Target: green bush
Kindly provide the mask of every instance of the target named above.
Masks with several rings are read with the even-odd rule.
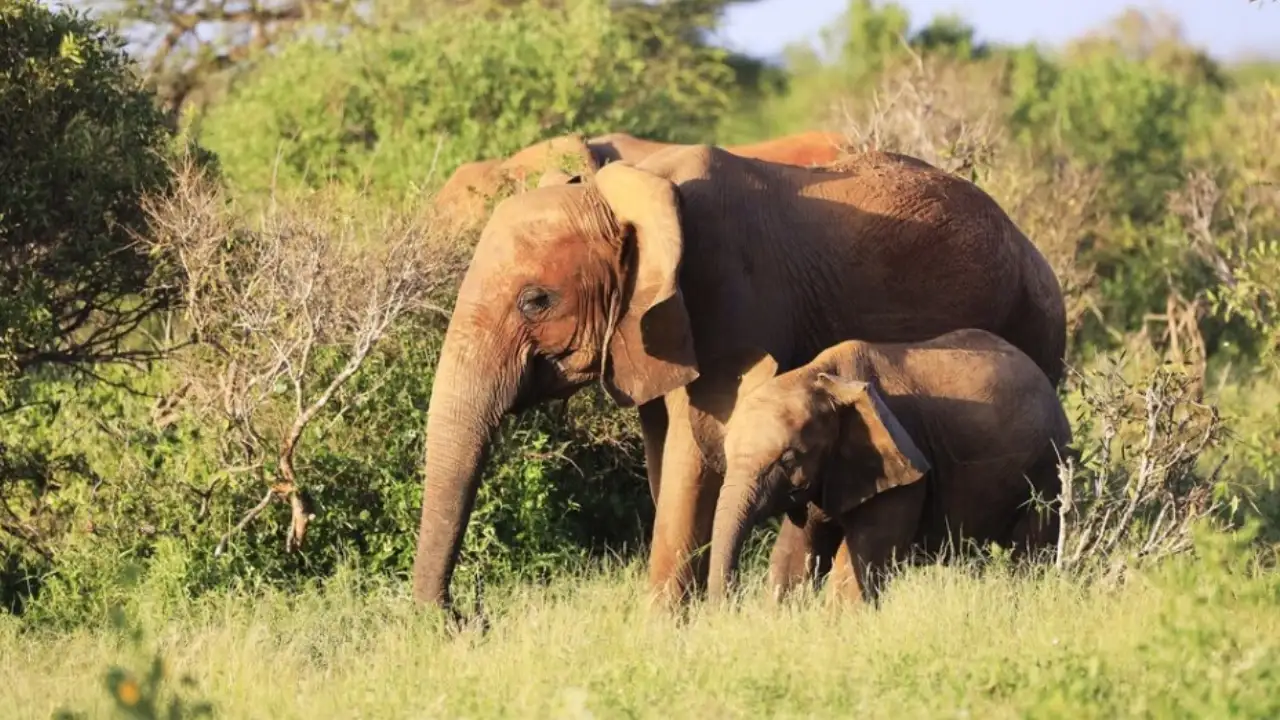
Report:
[[[141,86],[120,39],[74,11],[54,11],[32,0],[18,0],[0,5],[0,151],[0,369],[0,417],[7,423],[0,435],[0,599],[8,607],[35,582],[31,576],[54,552],[45,532],[74,514],[70,494],[58,502],[45,502],[62,477],[89,473],[81,453],[67,450],[78,438],[51,435],[50,425],[69,393],[83,393],[102,403],[108,415],[129,399],[125,391],[103,385],[73,389],[67,371],[91,373],[99,363],[149,354],[149,346],[135,331],[173,298],[154,287],[154,259],[135,249],[136,234],[146,230],[145,196],[167,192],[173,182],[169,162],[174,139],[164,116]],[[116,451],[110,438],[92,450],[94,454]],[[90,492],[92,481],[77,486],[75,492]]]
[[[1202,100],[1201,89],[1183,83],[1156,67],[1121,56],[1118,52],[1100,48],[1057,64],[1033,52],[1019,53],[1014,77],[1019,80],[1012,89],[1012,129],[1033,142],[1055,144],[1077,158],[1106,171],[1108,200],[1113,211],[1141,224],[1160,218],[1166,194],[1180,185],[1184,168],[1185,147],[1195,131]]]
[[[328,576],[346,561],[370,576],[407,577],[413,562],[421,498],[423,433],[435,361],[444,335],[439,327],[406,327],[384,342],[336,401],[336,406],[307,438],[299,458],[300,475],[316,513],[302,551],[285,554],[282,541],[290,518],[287,505],[276,504],[231,540],[224,556],[213,556],[218,541],[261,496],[263,489],[254,475],[236,472],[218,452],[219,425],[207,415],[180,406],[158,420],[155,401],[99,383],[63,381],[40,384],[42,403],[2,419],[0,443],[15,441],[55,459],[48,482],[40,487],[32,519],[54,555],[51,563],[29,553],[2,578],[6,608],[41,620],[69,626],[96,616],[128,590],[115,584],[124,563],[138,562],[153,592],[177,599],[238,587],[296,587]],[[637,432],[593,391],[571,400],[567,422],[550,408],[509,419],[501,429],[466,537],[459,583],[465,595],[471,577],[482,574],[488,583],[536,579],[600,553],[633,553],[647,536],[653,518]],[[162,395],[179,384],[160,370],[144,377],[122,369],[107,378]]]
[[[1216,68],[1201,56],[1172,48],[1147,57],[1134,55],[1119,41],[1089,38],[1055,58],[1029,47],[1011,55],[1007,85],[1009,131],[1031,151],[1051,161],[1058,156],[1102,173],[1096,203],[1101,216],[1098,226],[1082,244],[1096,274],[1097,310],[1084,337],[1101,348],[1114,347],[1117,334],[1140,330],[1149,317],[1164,312],[1171,292],[1190,298],[1216,281],[1211,271],[1187,250],[1187,243],[1169,206],[1170,196],[1182,189],[1193,166],[1192,157],[1219,112],[1224,87],[1216,81]],[[1211,321],[1206,330],[1216,335],[1223,331]]]
[[[447,13],[412,27],[358,30],[338,41],[302,40],[267,59],[202,121],[202,138],[220,157],[231,179],[242,190],[259,193],[272,187],[318,187],[330,182],[363,185],[374,193],[398,195],[442,182],[459,163],[477,158],[503,156],[539,140],[572,132],[591,134],[623,130],[654,138],[682,141],[703,140],[725,106],[732,73],[722,52],[677,45],[661,63],[649,58],[645,43],[617,21],[602,0],[575,0],[562,9],[546,9],[533,2],[489,15],[463,10]]]
[[[0,5],[0,159],[0,329],[0,371],[14,372],[44,363],[95,359],[118,352],[121,338],[166,298],[160,296],[138,297],[152,274],[151,259],[130,249],[134,233],[146,225],[140,199],[146,193],[163,191],[172,179],[166,158],[172,138],[166,119],[136,78],[120,39],[73,11],[55,12],[32,0],[16,0]]]

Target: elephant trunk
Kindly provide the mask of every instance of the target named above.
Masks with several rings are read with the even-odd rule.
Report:
[[[736,574],[739,557],[744,543],[755,519],[763,509],[764,494],[758,482],[750,481],[734,481],[730,480],[722,487],[718,499],[713,528],[708,583],[708,595],[712,600],[721,601],[725,599]]]
[[[503,415],[510,410],[515,401],[522,374],[517,353],[499,351],[494,330],[473,331],[481,325],[456,312],[447,332],[433,385],[428,412],[423,502],[413,574],[414,599],[447,608],[451,601],[449,585],[476,496],[492,436]]]

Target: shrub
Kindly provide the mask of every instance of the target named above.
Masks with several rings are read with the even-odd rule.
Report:
[[[165,193],[173,182],[167,159],[173,139],[164,116],[141,87],[118,38],[74,11],[53,11],[33,0],[17,0],[0,5],[0,158],[0,384],[0,417],[8,423],[0,436],[0,550],[5,578],[0,596],[9,605],[18,586],[30,582],[31,563],[49,559],[54,551],[47,532],[67,508],[45,502],[60,476],[83,476],[89,471],[81,456],[64,450],[63,438],[50,437],[47,426],[33,419],[49,420],[65,397],[60,391],[67,370],[101,374],[99,363],[151,356],[151,345],[139,337],[138,328],[173,299],[167,291],[153,292],[154,259],[134,247],[136,234],[145,230],[144,195]]]
[[[172,181],[166,156],[172,137],[165,118],[139,84],[119,39],[73,11],[55,12],[32,0],[15,0],[0,7],[0,194],[0,281],[5,289],[0,299],[0,361],[10,373],[50,362],[93,361],[120,355],[125,337],[169,298],[163,294],[141,295],[153,271],[150,257],[131,248],[134,233],[146,226],[140,200],[145,193],[163,192]]]
[[[175,258],[177,282],[183,293],[183,318],[190,326],[198,344],[178,358],[187,393],[208,418],[217,418],[225,461],[262,480],[267,494],[232,530],[238,531],[277,498],[288,500],[293,510],[285,548],[296,550],[304,541],[309,515],[295,462],[301,443],[344,385],[359,371],[379,341],[410,312],[442,310],[432,302],[453,285],[463,263],[456,238],[414,218],[367,219],[309,217],[305,212],[282,221],[271,215],[259,231],[241,229],[221,192],[198,176],[183,177],[182,192],[152,207],[153,234],[148,241],[156,255]],[[214,552],[221,554],[231,533],[227,533]]]
[[[243,190],[258,192],[274,187],[318,187],[333,180],[393,196],[442,182],[459,163],[477,158],[503,156],[539,140],[576,131],[588,134],[625,130],[653,138],[687,142],[704,138],[727,102],[725,90],[733,75],[721,52],[687,47],[680,56],[659,61],[648,58],[643,39],[626,30],[601,0],[577,0],[555,10],[531,3],[486,14],[462,10],[448,12],[414,26],[357,30],[340,40],[302,40],[263,61],[226,102],[213,109],[203,123],[203,139],[219,154],[232,180]]]
[[[1127,570],[1191,550],[1199,524],[1230,522],[1238,498],[1220,473],[1226,461],[1223,451],[1228,432],[1217,408],[1202,401],[1196,378],[1177,367],[1162,364],[1136,384],[1125,377],[1125,371],[1134,369],[1108,357],[1097,369],[1073,375],[1079,414],[1075,421],[1076,446],[1085,453],[1063,453],[1061,469],[1063,484],[1056,563],[1062,569],[1116,580]]]
[[[1014,96],[1015,129],[1027,133],[1033,132],[1045,141],[1058,142],[1076,158],[1105,169],[1108,178],[1107,193],[1111,207],[1141,223],[1157,219],[1162,211],[1164,195],[1177,186],[1182,166],[1185,143],[1192,129],[1189,118],[1195,102],[1194,91],[1149,67],[1111,53],[1094,52],[1058,67],[1048,90],[1033,86]]]

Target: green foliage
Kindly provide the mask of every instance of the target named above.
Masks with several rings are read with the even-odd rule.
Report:
[[[909,16],[905,9],[893,2],[884,3],[881,7],[877,7],[869,0],[851,0],[843,21],[843,28],[841,64],[845,81],[851,85],[855,85],[883,67],[884,60],[900,52],[909,29]]]
[[[1101,221],[1081,247],[1097,275],[1094,320],[1085,340],[1100,347],[1114,347],[1115,335],[1141,330],[1150,317],[1165,311],[1171,295],[1183,299],[1197,297],[1221,280],[1189,240],[1178,211],[1169,204],[1186,186],[1224,101],[1227,85],[1215,63],[1168,38],[1129,37],[1124,33],[1139,21],[1126,14],[1117,21],[1119,37],[1085,38],[1059,57],[1050,57],[1030,47],[1011,54],[1006,85],[1008,131],[1033,153],[1049,158],[1064,157],[1103,174],[1096,202]],[[1206,317],[1205,339],[1216,346],[1232,334],[1218,319]]]
[[[793,44],[784,51],[787,72],[784,79],[761,91],[745,93],[738,98],[734,113],[723,120],[717,140],[722,144],[755,141],[782,134],[814,129],[813,124],[828,125],[831,104],[845,94],[866,90],[889,61],[903,54],[910,17],[901,5],[891,2],[878,6],[870,0],[850,0],[847,11],[821,31],[821,53],[807,44]]]
[[[919,30],[911,39],[911,44],[927,54],[945,54],[958,59],[981,59],[989,55],[990,49],[986,43],[980,43],[975,40],[975,29],[959,15],[938,15],[929,24]]]
[[[1228,317],[1238,317],[1260,337],[1261,360],[1274,367],[1280,347],[1280,318],[1277,314],[1276,288],[1280,288],[1280,248],[1275,240],[1280,232],[1280,164],[1272,154],[1251,151],[1280,141],[1280,82],[1265,82],[1233,92],[1206,135],[1207,147],[1198,153],[1197,164],[1202,166],[1180,198],[1184,223],[1201,254],[1215,267],[1222,282],[1205,290],[1215,310]]]
[[[1102,49],[1055,66],[1032,52],[1019,55],[1012,93],[1011,128],[1031,142],[1053,143],[1084,162],[1104,169],[1107,175],[1107,201],[1114,212],[1141,224],[1159,218],[1166,194],[1179,186],[1184,166],[1184,149],[1195,130],[1202,90],[1182,84],[1155,68]]]
[[[559,10],[529,4],[487,15],[458,10],[412,26],[357,30],[340,40],[302,40],[268,59],[204,120],[202,138],[218,153],[230,178],[242,190],[260,192],[272,187],[319,186],[332,181],[367,186],[371,192],[395,196],[441,182],[459,163],[477,158],[503,156],[539,140],[576,131],[591,134],[622,130],[657,139],[692,141],[703,138],[727,102],[725,89],[732,76],[721,51],[685,45],[661,36],[638,38],[598,0],[575,0]],[[645,46],[657,42],[659,53]]]
[[[99,608],[111,598],[103,589],[110,586],[120,559],[153,557],[157,542],[167,537],[182,546],[194,541],[192,530],[212,508],[199,497],[219,476],[210,438],[197,423],[159,425],[153,417],[154,399],[138,393],[160,393],[174,385],[162,370],[143,375],[120,367],[104,370],[108,384],[79,378],[49,377],[33,384],[29,405],[2,418],[0,442],[16,453],[47,459],[43,471],[9,487],[6,501],[40,540],[40,544],[5,542],[4,548],[12,566],[3,598],[8,610],[28,610],[31,596],[42,592],[45,604],[78,613],[84,606]],[[127,381],[133,392],[119,389]],[[55,566],[45,556],[58,558]]]
[[[280,549],[290,513],[278,504],[233,539],[221,558],[212,553],[220,538],[263,493],[256,475],[239,471],[219,453],[219,428],[208,415],[180,406],[159,417],[153,398],[126,393],[108,385],[67,380],[39,384],[41,402],[2,419],[0,439],[55,459],[49,481],[22,491],[24,514],[49,542],[56,564],[14,542],[5,547],[13,556],[4,602],[34,621],[75,626],[132,591],[114,581],[122,562],[140,561],[148,592],[174,602],[230,587],[299,586],[331,574],[344,562],[356,561],[369,575],[406,577],[412,565],[421,499],[421,452],[433,370],[443,336],[440,327],[407,326],[380,346],[300,445],[299,470],[316,512],[304,550],[290,554]],[[595,554],[634,551],[647,536],[652,514],[636,430],[603,407],[601,399],[590,393],[572,400],[568,422],[543,409],[509,421],[499,435],[465,541],[459,584],[478,574],[492,583],[536,578]],[[139,376],[122,369],[107,377],[164,396],[178,384],[160,372]]]
[[[0,435],[0,551],[4,576],[0,599],[11,608],[32,581],[28,575],[34,557],[46,562],[54,553],[46,531],[71,513],[65,504],[41,504],[59,477],[87,472],[77,452],[64,452],[65,438],[51,438],[49,429],[62,395],[50,396],[44,382],[65,383],[64,369],[86,370],[95,363],[147,354],[148,344],[136,330],[171,299],[168,292],[153,287],[154,260],[136,249],[136,233],[146,230],[145,195],[166,192],[173,182],[168,158],[174,142],[164,116],[141,87],[119,39],[73,11],[53,11],[35,2],[20,0],[0,5],[0,174],[0,370],[0,416],[7,425]],[[122,403],[121,390],[102,385],[96,391],[110,396],[108,407]],[[93,448],[94,453],[112,453],[110,442]]]
[[[153,271],[149,257],[131,250],[134,232],[144,229],[145,217],[139,202],[145,193],[164,191],[172,179],[166,157],[172,138],[164,117],[137,80],[119,39],[74,11],[53,11],[33,0],[13,0],[0,6],[0,181],[0,343],[0,378],[42,363],[90,360],[120,352],[122,337],[165,300],[161,295],[138,299]],[[13,400],[0,391],[0,405]]]

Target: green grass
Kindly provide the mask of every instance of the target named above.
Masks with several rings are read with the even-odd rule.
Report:
[[[489,598],[490,631],[447,632],[433,614],[417,612],[402,585],[356,589],[355,573],[294,596],[263,591],[172,603],[141,593],[128,613],[149,630],[144,649],[162,652],[169,676],[192,675],[195,695],[212,700],[222,718],[620,717],[974,717],[1280,717],[1280,574],[1219,538],[1196,559],[1175,561],[1110,590],[1047,574],[932,566],[903,573],[879,610],[831,608],[820,595],[775,608],[752,590],[734,611],[695,606],[683,621],[649,612],[643,602],[643,574],[639,564],[563,578],[545,587],[509,587]],[[0,624],[0,663],[7,675],[0,697],[6,717],[47,718],[60,707],[106,718],[114,704],[101,679],[117,661],[143,672],[150,656],[138,656],[122,633],[104,621],[101,627],[57,632],[28,628],[12,617]]]

